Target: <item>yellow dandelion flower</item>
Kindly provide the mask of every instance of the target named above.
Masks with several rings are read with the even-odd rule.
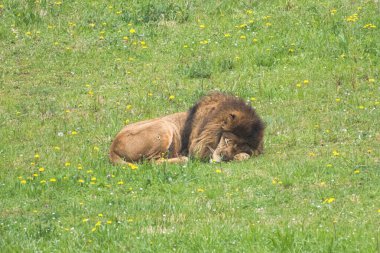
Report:
[[[89,96],[93,96],[94,94],[95,93],[91,90],[89,90],[88,93]]]
[[[83,223],[87,223],[90,219],[89,218],[86,218],[82,219],[82,221]]]
[[[77,167],[78,170],[82,170],[83,168],[84,167],[80,164],[78,164]]]
[[[56,178],[50,178],[50,180],[48,181],[52,182],[56,182],[57,181]]]
[[[354,174],[359,174],[360,172],[360,170],[359,169],[355,169],[354,172]]]
[[[309,80],[304,80],[303,82],[305,85],[309,84]]]
[[[335,198],[333,197],[328,197],[330,198],[325,198],[323,201],[323,203],[325,203],[329,204],[335,202]]]
[[[330,12],[331,15],[335,15],[337,12],[337,10],[335,9],[331,9]]]
[[[92,28],[94,28],[96,26],[95,23],[91,23],[88,25]]]
[[[41,167],[37,170],[40,172],[44,172],[45,170],[45,168]]]
[[[226,33],[225,32],[224,37],[227,37],[225,38],[231,37],[231,34],[230,33]]]
[[[45,184],[46,182],[46,180],[42,180],[41,179],[40,184]]]
[[[201,29],[205,29],[203,28],[207,27],[203,24],[199,25],[200,30]]]
[[[253,14],[253,10],[249,9],[247,10],[246,11],[247,16],[248,15],[252,15]]]
[[[272,184],[274,185],[278,184],[281,185],[282,183],[282,181],[277,178],[273,178],[272,180]]]
[[[122,13],[122,11],[118,11],[117,10],[116,15],[121,15]]]
[[[128,41],[130,39],[126,36],[124,36],[123,39],[124,41]]]
[[[175,96],[174,95],[170,95],[169,98],[169,100],[174,100],[175,98]]]
[[[123,185],[125,183],[122,181],[123,180],[117,182],[118,185]]]
[[[132,105],[129,104],[126,106],[126,110],[131,110],[132,109]]]
[[[358,14],[354,13],[356,14],[354,14],[350,16],[346,17],[346,21],[349,22],[353,23],[357,21],[358,21],[359,17],[358,18]]]
[[[272,25],[272,23],[268,22],[266,23],[265,24],[266,27],[271,27]]]
[[[370,23],[365,25],[362,27],[365,29],[375,29],[376,27],[376,25]]]
[[[131,218],[130,218],[126,220],[128,221],[127,222],[131,223],[131,222],[135,221]]]
[[[37,173],[33,173],[32,177],[33,176],[34,177],[38,177],[39,175]]]
[[[72,164],[69,162],[65,162],[64,166],[67,167],[68,167]]]
[[[208,40],[203,40],[199,42],[201,43],[199,44],[203,45],[207,45],[209,43]]]
[[[94,146],[93,149],[94,151],[98,152],[99,151],[99,147],[98,146]]]
[[[369,78],[368,81],[370,83],[374,83],[375,81],[375,79],[373,78]]]
[[[377,212],[380,213],[380,209],[378,209]]]
[[[85,182],[83,179],[80,179],[79,178],[78,183],[82,183],[81,184]]]
[[[340,98],[336,98],[335,101],[339,103],[340,101],[341,103],[341,99]]]
[[[40,157],[40,156],[37,152],[34,156],[35,159],[39,159]]]
[[[112,221],[111,220],[107,220],[106,224],[107,223],[108,224],[112,224]]]
[[[201,193],[205,191],[203,188],[199,188],[198,187],[197,192]]]
[[[93,227],[91,231],[94,232],[98,229],[95,227],[94,228]]]
[[[126,125],[130,122],[129,118],[128,120],[127,118],[124,122]]]
[[[62,149],[60,147],[56,146],[54,148],[55,151],[60,151]]]
[[[238,28],[242,29],[247,28],[248,25],[246,24],[242,24],[238,26],[240,27]]]
[[[77,135],[78,134],[77,131],[73,130],[71,133],[71,135]]]
[[[221,169],[216,169],[215,172],[218,173],[222,173]]]
[[[254,38],[252,41],[253,43],[257,43],[258,41],[258,39]]]
[[[336,157],[340,156],[340,154],[337,150],[333,150],[332,155]]]
[[[327,163],[326,167],[330,168],[334,166],[332,164],[328,164]]]
[[[96,177],[92,177],[91,180],[92,181],[96,181],[98,179]]]
[[[240,38],[240,39],[245,40],[247,37],[245,35],[241,35]]]
[[[189,47],[186,43],[183,47],[184,48],[188,48]]]
[[[137,31],[133,28],[132,28],[128,31],[132,34],[135,34],[136,32]]]
[[[363,110],[365,109],[365,106],[361,105],[360,106],[359,104],[358,109]]]
[[[33,34],[29,31],[24,34],[27,36],[31,36]]]
[[[138,166],[134,164],[130,163],[128,163],[128,167],[129,165],[130,169],[135,170],[139,167]]]
[[[21,180],[20,183],[22,184],[26,184],[28,182],[25,180]]]
[[[301,83],[297,83],[296,86],[298,88],[302,87],[302,84]]]
[[[104,214],[100,213],[99,212],[98,217],[103,217],[103,215]]]

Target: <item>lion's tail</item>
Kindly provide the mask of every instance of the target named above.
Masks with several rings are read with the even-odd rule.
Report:
[[[122,159],[121,156],[118,155],[115,151],[111,150],[109,154],[109,158],[112,163],[116,165],[117,164],[127,164],[127,162]]]

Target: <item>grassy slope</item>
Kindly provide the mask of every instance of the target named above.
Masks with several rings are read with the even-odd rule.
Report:
[[[226,1],[151,1],[132,1],[123,4],[116,1],[0,1],[0,123],[0,144],[1,168],[0,179],[0,251],[92,251],[96,250],[183,251],[209,251],[370,252],[379,251],[379,175],[380,133],[379,129],[380,5],[375,1],[248,1],[237,3]],[[110,166],[107,158],[107,150],[114,135],[124,124],[189,108],[201,95],[212,89],[226,91],[250,100],[267,123],[266,155],[245,162],[211,165],[193,161],[185,167],[140,165],[135,169]]]

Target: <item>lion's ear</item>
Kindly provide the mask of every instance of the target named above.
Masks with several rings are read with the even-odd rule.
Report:
[[[236,114],[232,113],[230,113],[225,119],[222,123],[222,128],[225,130],[229,130],[232,126],[236,120]]]

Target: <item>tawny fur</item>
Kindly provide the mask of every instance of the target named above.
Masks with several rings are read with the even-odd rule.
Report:
[[[232,96],[217,92],[214,92],[204,97],[188,111],[177,113],[159,118],[135,123],[125,126],[116,136],[110,148],[110,160],[114,163],[137,162],[143,159],[152,160],[158,163],[164,161],[164,157],[168,162],[181,163],[188,161],[186,156],[196,157],[205,160],[215,157],[220,157],[224,160],[243,160],[252,155],[262,154],[263,146],[264,124],[253,108],[248,105],[242,100]]]

